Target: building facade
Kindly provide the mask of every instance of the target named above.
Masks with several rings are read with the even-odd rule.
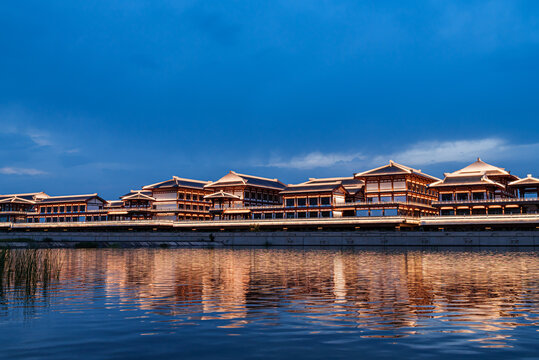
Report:
[[[27,214],[27,222],[34,223],[52,223],[75,222],[107,221],[107,211],[105,208],[107,202],[96,194],[57,196],[50,196],[37,202],[34,207],[35,211]]]
[[[441,180],[416,169],[390,161],[389,164],[367,171],[355,174],[355,178],[364,182],[365,185],[364,192],[365,203],[355,207],[356,216],[395,216],[399,215],[414,216],[434,215],[436,210],[431,203],[439,198],[436,190],[429,188],[429,185]]]
[[[202,221],[211,219],[209,210],[212,203],[204,198],[211,192],[204,187],[211,182],[182,178],[175,176],[172,179],[149,185],[143,187],[142,190],[151,192],[153,215],[153,219],[160,220],[181,220]]]
[[[213,219],[251,219],[251,210],[247,207],[257,207],[281,205],[282,203],[280,192],[287,186],[277,179],[272,179],[249,175],[241,174],[232,171],[218,180],[204,186],[204,189],[212,192],[204,197],[211,202],[211,206],[210,211]]]
[[[440,198],[432,204],[437,208],[437,214],[443,216],[490,215],[518,214],[537,212],[537,190],[538,184],[537,179],[530,176],[525,179],[520,179],[503,168],[497,167],[486,163],[478,158],[474,163],[452,173],[446,173],[444,179],[430,185],[431,189],[437,189]]]

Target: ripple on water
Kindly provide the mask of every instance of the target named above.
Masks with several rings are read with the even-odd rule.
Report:
[[[224,358],[297,357],[307,354],[314,358],[371,356],[388,357],[416,357],[429,356],[448,357],[477,355],[534,357],[539,320],[539,258],[536,251],[481,250],[457,251],[326,249],[180,249],[100,250],[62,251],[63,266],[58,280],[29,294],[4,284],[0,294],[0,327],[5,345],[3,353],[10,358],[36,357],[53,359],[69,358],[76,352],[80,358],[110,357],[139,358],[151,355],[211,358],[217,354]]]

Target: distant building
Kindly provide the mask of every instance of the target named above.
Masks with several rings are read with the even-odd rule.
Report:
[[[256,176],[241,174],[232,171],[218,180],[204,186],[204,189],[212,192],[204,197],[212,203],[210,211],[214,219],[247,219],[251,218],[251,210],[244,207],[280,205],[282,203],[279,193],[287,186],[276,179],[270,179]]]
[[[0,222],[27,222],[27,214],[34,211],[35,204],[42,199],[49,196],[43,192],[35,192],[37,193],[14,194],[4,195],[0,195]]]
[[[172,179],[149,185],[143,187],[142,190],[151,192],[150,198],[146,198],[147,203],[152,203],[152,211],[153,219],[172,220],[191,220],[202,221],[211,219],[209,210],[212,203],[204,197],[212,192],[204,187],[211,182],[182,178],[174,176]],[[142,201],[142,195],[138,200]]]
[[[439,194],[439,199],[433,203],[439,215],[446,216],[490,215],[537,213],[537,198],[538,180],[530,176],[524,179],[520,179],[503,168],[497,167],[486,163],[478,158],[474,163],[452,173],[446,173],[444,179],[430,185],[430,188],[437,190]]]
[[[93,194],[58,196],[50,196],[37,201],[35,205],[35,212],[28,214],[28,222],[40,223],[73,222],[100,221],[107,221],[107,210],[104,208],[107,202],[95,193]]]
[[[428,187],[431,184],[441,180],[425,173],[420,170],[396,163],[390,160],[389,164],[367,171],[355,174],[355,178],[364,182],[365,184],[364,194],[366,203],[356,207],[356,216],[394,216],[398,215],[413,216],[431,215],[436,213],[436,209],[431,204],[438,199],[437,191]]]

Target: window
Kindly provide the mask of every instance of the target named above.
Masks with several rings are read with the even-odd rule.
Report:
[[[457,209],[456,214],[456,215],[463,216],[468,215],[470,214],[470,210],[468,209]]]
[[[73,206],[73,212],[78,212],[79,210],[78,206]]]
[[[178,195],[178,199],[183,200],[184,198],[184,193],[179,193]]]
[[[53,207],[53,213],[58,213],[58,207]]]
[[[102,221],[106,221],[107,220],[107,216],[101,216],[100,220]]]
[[[46,222],[51,222],[51,218],[46,218]]]
[[[331,212],[329,211],[324,211],[320,212],[321,217],[326,218],[332,217],[331,216]]]
[[[383,216],[383,210],[381,209],[372,209],[371,212],[371,216]]]
[[[472,196],[473,200],[484,200],[485,198],[485,193],[481,192],[476,192],[472,193]]]
[[[66,208],[66,212],[70,213],[71,211],[71,206],[67,206]]]
[[[456,199],[459,201],[467,201],[468,199],[468,193],[457,193],[456,195]]]
[[[58,222],[58,218],[54,217],[52,220],[52,222]]]
[[[309,205],[312,206],[317,206],[318,204],[318,198],[309,198]]]
[[[295,218],[295,213],[289,212],[290,213],[286,213],[286,217],[287,219],[291,219]]]
[[[64,206],[60,206],[59,208],[59,212],[62,213],[66,212],[65,211],[65,207]]]
[[[322,197],[320,199],[321,201],[321,205],[330,205],[330,197]]]
[[[245,190],[244,197],[245,199],[249,199],[250,197],[250,192],[246,191]]]
[[[453,199],[453,194],[449,193],[450,194],[440,194],[440,200],[443,201],[452,201]]]
[[[485,215],[486,213],[486,209],[484,208],[476,208],[472,209],[472,214],[475,215]]]
[[[273,217],[271,213],[266,213],[265,215],[264,213],[264,218],[267,219],[272,219]]]
[[[535,199],[539,196],[537,196],[537,192],[525,192],[523,197],[527,199]]]
[[[392,200],[391,196],[381,196],[380,199],[381,202],[391,202]]]
[[[361,217],[368,217],[369,215],[369,210],[367,209],[360,209],[362,210],[357,210],[356,212],[356,216]]]
[[[378,203],[378,197],[368,197],[367,200],[367,202],[372,203]]]
[[[517,207],[513,207],[509,208],[505,208],[505,214],[520,214],[520,209]]]
[[[488,210],[488,214],[491,215],[501,215],[502,213],[502,209],[500,208],[489,208]]]
[[[309,217],[312,218],[318,218],[318,212],[309,212]]]
[[[402,195],[403,196],[395,196],[394,199],[395,202],[406,202],[406,196]]]
[[[191,198],[191,194],[186,194],[185,197],[186,200],[190,200]]]
[[[43,214],[45,213],[45,209],[47,209],[45,207],[41,207],[40,209],[40,213]]]
[[[59,217],[59,222],[64,222],[64,217]]]
[[[283,213],[275,213],[275,219],[282,219],[283,217]]]
[[[263,194],[263,200],[267,200],[266,201],[268,200],[268,195],[267,194]]]
[[[47,207],[47,213],[51,213],[52,211],[52,207]]]
[[[253,219],[261,219],[261,213],[253,213]]]
[[[306,218],[307,216],[306,217],[307,213],[303,211],[302,212],[298,212],[297,215],[298,218]]]
[[[295,202],[294,199],[286,199],[286,207],[293,207],[295,206]]]
[[[395,208],[388,208],[390,209],[385,209],[384,211],[384,215],[387,216],[397,216],[398,214],[398,210]]]
[[[77,217],[73,217],[72,220],[74,222],[78,222],[79,220],[79,218]]]
[[[66,217],[65,220],[67,222],[71,222],[71,217]]]
[[[258,200],[262,200],[262,196],[259,192],[258,194],[257,192],[256,197]]]
[[[92,218],[91,216],[86,216],[86,221],[89,222],[93,219]]]
[[[189,205],[185,205],[186,210],[190,210],[191,208],[191,206]]]
[[[86,206],[84,205],[80,205],[79,207],[79,211],[82,212],[84,212],[86,210]]]
[[[184,209],[184,204],[178,204],[178,209]]]
[[[298,198],[297,201],[297,205],[300,206],[306,206],[306,198]]]

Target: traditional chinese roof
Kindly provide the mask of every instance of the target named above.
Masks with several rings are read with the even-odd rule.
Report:
[[[24,204],[28,204],[32,205],[35,204],[35,201],[26,199],[16,196],[11,196],[13,197],[3,197],[0,199],[0,203],[9,203]]]
[[[171,188],[189,188],[202,189],[206,185],[210,183],[210,181],[204,181],[189,179],[181,178],[174,175],[172,179],[149,185],[144,186],[142,190],[168,189]]]
[[[501,184],[488,178],[486,175],[462,175],[458,176],[448,176],[442,180],[428,185],[431,188],[449,187],[460,186],[490,185],[495,186],[502,188],[505,187]]]
[[[434,188],[456,186],[462,185],[464,186],[479,185],[494,185],[502,188],[506,187],[497,181],[501,178],[506,178],[510,180],[515,180],[519,178],[513,175],[504,169],[486,163],[479,158],[475,162],[469,165],[464,168],[451,173],[445,173],[445,178],[428,186]]]
[[[490,175],[510,175],[510,173],[503,168],[497,167],[484,162],[478,157],[477,160],[464,168],[451,173],[451,175],[469,175],[473,174]]]
[[[123,205],[123,201],[121,200],[107,200],[106,205],[106,206],[110,208],[113,207],[122,207]]]
[[[97,193],[93,194],[74,195],[60,196],[55,196],[44,199],[39,203],[44,204],[63,203],[74,202],[86,202],[91,200],[96,199],[104,203],[107,201],[99,197]]]
[[[435,181],[439,181],[440,179],[422,172],[421,170],[415,169],[395,162],[390,160],[388,165],[386,165],[370,170],[360,173],[355,174],[355,178],[368,177],[390,175],[400,175],[413,174],[430,179]]]
[[[346,192],[340,181],[333,181],[335,182],[315,183],[310,184],[304,183],[295,185],[291,185],[287,186],[284,190],[279,193],[282,195],[303,193],[332,192],[336,191],[340,189],[344,192]]]
[[[152,193],[152,191],[150,190],[130,190],[130,192],[121,196],[120,199],[137,194],[143,194],[151,197]]]
[[[241,198],[239,196],[224,192],[222,190],[215,193],[208,195],[204,196],[205,199],[228,199],[241,200]]]
[[[12,194],[10,194],[0,195],[0,199],[2,199],[16,197],[28,200],[38,200],[43,199],[49,197],[46,193],[42,192],[35,192],[33,193]]]
[[[353,177],[335,177],[331,178],[311,178],[303,184],[314,184],[330,182],[336,182],[334,181],[340,182],[343,186],[349,193],[353,195],[360,191],[364,186],[364,181],[357,179]]]
[[[133,191],[132,189],[131,193],[125,195],[120,198],[124,201],[127,200],[144,200],[153,201],[157,200],[155,198],[151,196],[151,192],[145,191]]]
[[[241,174],[237,173],[231,170],[227,175],[216,181],[204,186],[206,188],[213,188],[220,187],[235,186],[248,185],[258,187],[269,188],[277,190],[282,190],[287,186],[276,179],[272,179],[249,175]]]
[[[507,185],[512,186],[527,186],[525,185],[539,186],[539,179],[532,177],[531,173],[530,175],[529,173],[526,178],[523,178],[512,182]]]

